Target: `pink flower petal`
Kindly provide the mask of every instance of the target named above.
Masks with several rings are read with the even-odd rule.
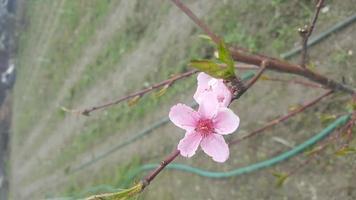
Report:
[[[219,104],[216,96],[215,93],[209,92],[208,93],[204,93],[204,94],[202,97],[202,101],[200,102],[198,112],[202,118],[207,119],[212,119],[217,113],[219,106]]]
[[[198,76],[197,79],[198,83],[197,84],[197,89],[193,97],[196,102],[199,103],[202,101],[201,95],[209,90],[210,90],[208,82],[213,78],[211,77],[205,73],[201,72]]]
[[[201,142],[201,146],[204,152],[211,157],[212,157],[213,160],[217,162],[224,162],[228,159],[229,155],[229,150],[228,146],[225,141],[223,137],[223,136],[216,134],[211,134],[203,138]]]
[[[193,131],[189,133],[187,132],[184,138],[180,140],[180,141],[178,145],[178,150],[179,150],[181,155],[185,157],[190,157],[194,155],[202,139],[202,137],[200,134]]]
[[[239,117],[231,110],[227,108],[220,108],[217,114],[213,120],[214,124],[215,131],[219,134],[225,135],[228,134],[232,133],[238,128],[240,121]]]
[[[201,96],[205,91],[206,93],[205,88],[198,86],[196,91],[194,95],[193,96],[194,99],[198,104],[201,103],[202,99]]]
[[[189,107],[183,104],[177,104],[171,108],[169,115],[170,120],[177,126],[188,131],[191,131],[195,129],[196,124],[199,119],[199,115],[196,111]]]
[[[214,91],[216,91],[217,96],[220,106],[226,107],[230,104],[232,96],[231,92],[228,88],[223,82],[224,81],[219,81],[216,85],[214,89]]]
[[[202,72],[200,73],[199,73],[197,77],[198,85],[199,86],[207,87],[208,86],[208,82],[213,78],[207,74],[203,72]]]

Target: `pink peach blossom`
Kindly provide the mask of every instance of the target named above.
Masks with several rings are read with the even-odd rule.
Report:
[[[178,145],[178,149],[183,157],[190,157],[194,155],[199,145],[200,145],[203,151],[211,157],[215,162],[225,162],[229,156],[229,148],[223,137],[223,135],[231,134],[238,128],[240,120],[238,116],[233,113],[233,111],[225,107],[221,107],[213,94],[208,93],[203,96],[204,97],[200,102],[198,112],[183,104],[178,104],[172,107],[169,114],[170,120],[177,126],[185,130],[186,132],[185,137],[181,139]]]
[[[222,79],[216,79],[203,72],[200,72],[197,78],[198,82],[198,85],[197,90],[193,96],[196,102],[200,103],[203,99],[204,94],[207,93],[214,93],[216,96],[220,105],[226,107],[230,104],[232,96],[231,92],[224,83]]]

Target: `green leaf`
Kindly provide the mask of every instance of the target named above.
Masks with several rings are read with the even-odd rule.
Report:
[[[326,124],[327,124],[336,119],[337,117],[336,115],[330,114],[322,114],[321,113],[320,118],[321,123]]]
[[[271,78],[269,76],[262,74],[259,79],[262,80],[270,80]]]
[[[273,175],[274,176],[277,178],[276,185],[276,187],[280,187],[283,186],[284,182],[285,182],[289,175],[285,173],[282,173],[274,172]]]
[[[140,183],[128,189],[123,190],[119,192],[113,193],[109,193],[97,195],[94,195],[90,197],[86,198],[86,200],[95,200],[99,199],[104,200],[126,200],[126,199],[135,195],[136,195],[142,191],[143,187],[142,183]]]
[[[207,60],[194,60],[190,62],[190,64],[191,66],[201,71],[206,73],[215,78],[227,80],[233,78],[235,75],[233,71],[232,71],[227,67],[222,66],[222,65],[217,63],[213,61]]]
[[[356,153],[356,148],[350,147],[344,147],[335,152],[335,155],[340,156],[345,156],[347,155]]]
[[[349,101],[346,105],[346,109],[350,112],[352,112],[356,110],[356,102],[354,101]]]
[[[159,91],[155,93],[155,97],[157,97],[157,98],[162,96],[166,93],[168,88],[168,87],[171,85],[167,84],[166,85],[162,87]]]
[[[316,67],[315,63],[308,63],[310,64],[306,65],[306,69],[307,68],[312,71],[315,72],[316,72]]]
[[[311,148],[305,151],[304,152],[305,157],[306,156],[310,156],[317,152],[321,150],[322,147],[320,146],[316,146],[318,147]]]
[[[128,106],[131,107],[137,104],[138,102],[141,97],[142,96],[138,95],[134,97],[129,100],[128,101]]]
[[[302,105],[298,104],[292,104],[294,105],[289,105],[288,107],[288,111],[291,112],[292,112],[300,108]]]
[[[213,42],[212,39],[207,35],[202,34],[198,35],[199,38],[209,41],[209,42]]]
[[[219,60],[227,65],[227,68],[234,74],[235,69],[234,66],[234,62],[230,53],[230,52],[226,46],[224,42],[225,41],[221,41],[218,46]]]
[[[191,61],[190,66],[191,66],[201,71],[206,73],[215,78],[227,80],[235,78],[235,71],[234,62],[231,56],[229,49],[228,49],[223,41],[222,41],[217,45],[218,55],[218,61],[220,61],[221,62],[217,62],[210,60],[195,60]]]

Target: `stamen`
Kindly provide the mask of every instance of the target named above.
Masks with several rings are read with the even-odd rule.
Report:
[[[203,137],[205,137],[214,132],[214,130],[213,123],[211,119],[201,119],[203,120],[199,120],[199,122],[198,122],[196,131],[203,135]]]

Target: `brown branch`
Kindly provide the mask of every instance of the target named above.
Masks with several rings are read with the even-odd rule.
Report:
[[[325,90],[325,87],[319,84],[316,84],[312,82],[309,82],[301,80],[294,79],[290,80],[288,80],[277,78],[268,77],[263,80],[270,81],[276,81],[288,83],[293,84],[297,84],[302,85],[307,87],[318,88],[324,88]]]
[[[264,60],[268,61],[266,68],[272,70],[285,73],[295,74],[306,78],[312,81],[320,84],[332,90],[345,92],[349,94],[356,94],[355,89],[341,83],[339,83],[322,75],[321,75],[306,68],[303,68],[298,65],[274,58],[262,55],[251,54],[243,50],[234,48],[230,48],[230,51],[234,60],[241,62],[258,66],[259,67]]]
[[[170,0],[179,8],[193,21],[211,38],[216,44],[219,44],[220,43],[220,39],[214,32],[210,30],[208,26],[202,21],[186,6],[179,0]]]
[[[160,165],[147,176],[142,180],[143,187],[142,190],[147,186],[148,186],[153,179],[170,163],[180,154],[180,151],[178,150],[176,150],[170,154],[167,158],[162,161]]]
[[[255,130],[243,137],[235,140],[232,140],[229,144],[229,145],[233,145],[239,143],[243,140],[250,138],[270,128],[282,122],[283,122],[299,113],[300,113],[308,108],[309,108],[317,103],[322,99],[327,96],[334,92],[330,90],[325,93],[309,102],[285,115],[273,120],[269,122],[264,126],[256,130]]]
[[[259,68],[258,66],[246,64],[235,64],[235,68],[241,70],[258,70]],[[226,67],[226,64],[219,64],[219,66],[224,67]]]
[[[255,83],[260,77],[263,73],[265,71],[267,62],[265,61],[263,61],[261,65],[261,67],[257,74],[248,82],[246,86],[246,90],[248,90],[251,86],[255,84]]]
[[[233,97],[232,101],[237,99],[243,95],[260,77],[262,75],[266,68],[266,63],[268,62],[262,62],[261,67],[257,73],[246,85],[246,86],[243,84],[241,80],[237,79],[238,78],[232,80],[232,86],[230,86],[232,89],[233,93]]]
[[[230,51],[234,60],[248,64],[260,66],[263,61],[268,61],[266,68],[268,69],[286,73],[294,74],[302,76],[312,81],[323,85],[328,88],[332,90],[341,91],[351,94],[356,94],[355,89],[335,81],[301,66],[294,64],[275,58],[263,55],[255,54],[251,54],[247,51],[243,49],[239,48],[235,48],[231,47]],[[172,0],[184,13],[192,19],[194,23],[202,29],[205,33],[211,37],[214,42],[218,44],[220,41],[219,37],[208,28],[206,24],[194,15],[191,10],[187,7],[179,0]]]
[[[308,40],[312,33],[319,15],[319,14],[324,2],[324,0],[318,0],[318,2],[316,6],[316,10],[314,14],[314,16],[309,26],[310,27],[306,26],[303,28],[301,28],[298,30],[300,34],[302,37],[302,48],[301,57],[301,61],[300,65],[304,68],[305,68],[307,60],[307,51],[308,45],[307,47]]]
[[[139,97],[143,96],[143,95],[152,91],[158,88],[162,87],[166,85],[172,85],[175,81],[188,77],[197,72],[199,71],[195,70],[191,70],[189,71],[188,71],[179,75],[177,75],[169,79],[163,81],[159,83],[155,84],[150,87],[144,89],[130,94],[126,96],[120,98],[116,100],[105,103],[104,104],[85,109],[83,111],[79,112],[84,115],[89,116],[91,112],[101,109],[102,109],[118,104],[121,102],[125,101],[138,96]]]

